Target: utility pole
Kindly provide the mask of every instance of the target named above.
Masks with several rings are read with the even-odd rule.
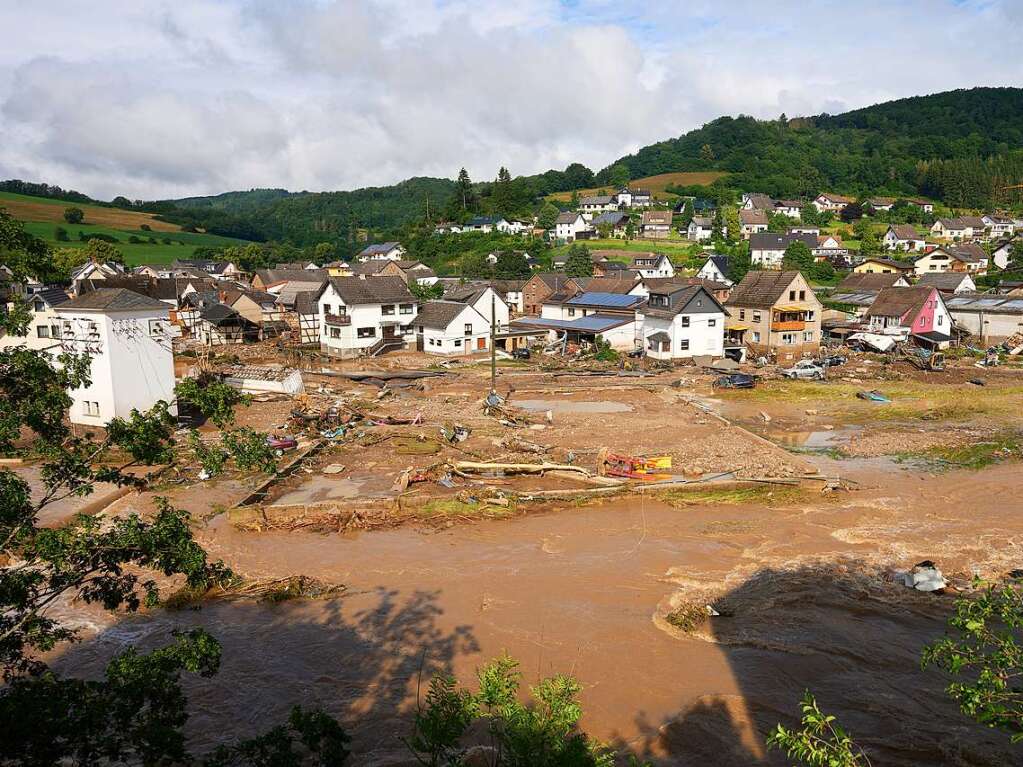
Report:
[[[490,336],[491,358],[491,384],[490,393],[495,396],[496,392],[496,294],[494,291],[493,285],[491,285],[491,332]]]

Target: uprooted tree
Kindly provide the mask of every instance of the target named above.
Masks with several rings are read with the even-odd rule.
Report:
[[[228,582],[232,574],[221,562],[211,562],[193,537],[187,513],[161,502],[148,520],[135,514],[103,520],[79,514],[58,528],[40,527],[39,512],[63,499],[87,496],[99,481],[127,485],[139,482],[128,469],[168,461],[172,454],[173,426],[168,403],[159,403],[150,411],[111,421],[101,439],[72,435],[64,419],[72,390],[89,381],[89,357],[65,352],[54,362],[44,353],[16,346],[0,350],[0,455],[29,452],[40,464],[41,490],[34,492],[24,478],[7,469],[0,469],[0,670],[5,685],[0,692],[0,715],[6,734],[0,741],[0,763],[25,765],[142,763],[166,765],[196,763],[187,749],[182,729],[187,717],[182,674],[213,675],[220,665],[220,645],[202,629],[176,635],[168,645],[144,654],[131,647],[114,658],[99,681],[58,675],[41,660],[39,655],[77,639],[76,631],[53,616],[51,609],[63,599],[75,598],[113,610],[133,611],[161,603],[155,575],[183,576],[187,587],[199,592]],[[335,721],[321,712],[295,709],[288,722],[259,737],[222,747],[206,761],[211,765],[269,764],[342,763],[347,755],[347,735]],[[190,396],[223,423],[233,397],[229,392],[192,390]],[[29,315],[17,308],[0,316],[0,330],[24,336]]]

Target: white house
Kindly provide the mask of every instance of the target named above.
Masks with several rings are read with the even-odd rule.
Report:
[[[102,427],[115,417],[128,418],[134,408],[143,413],[162,400],[169,403],[174,400],[175,375],[167,304],[123,288],[100,288],[58,305],[55,309],[61,324],[61,346],[65,351],[88,355],[91,359],[90,385],[70,392],[72,402],[68,417],[72,423]]]
[[[934,205],[929,201],[921,199],[908,199],[907,203],[915,206],[928,213],[932,213],[934,209]]]
[[[704,217],[694,216],[689,223],[687,230],[687,236],[689,240],[698,241],[708,240],[713,236],[713,220],[708,217]]]
[[[507,231],[508,223],[504,218],[496,217],[486,217],[480,216],[471,219],[463,225],[462,232],[471,232],[490,233],[495,230],[502,231]]]
[[[966,239],[973,236],[972,228],[969,227],[963,218],[939,218],[933,224],[930,231],[931,235],[938,239],[949,241],[954,241]]]
[[[616,203],[621,207],[627,208],[632,207],[633,201],[633,195],[631,190],[625,187],[619,190],[615,196]]]
[[[990,214],[980,217],[992,239],[1002,239],[1007,237],[1011,237],[1014,233],[1015,224],[1014,219],[1007,217],[993,214]]]
[[[555,222],[555,239],[567,242],[575,240],[577,235],[582,232],[588,231],[589,226],[581,214],[577,212],[563,212],[557,218]]]
[[[839,213],[848,205],[854,202],[854,199],[846,196],[828,193],[821,193],[814,199],[812,203],[819,212],[826,212]]]
[[[417,346],[419,350],[434,354],[471,354],[488,350],[491,327],[489,319],[485,318],[471,305],[455,301],[441,300],[428,302],[422,305],[416,318]]]
[[[584,197],[579,199],[578,210],[584,213],[596,214],[608,212],[612,212],[618,210],[618,203],[616,197],[612,195],[595,195]]]
[[[1002,243],[992,251],[992,262],[1000,269],[1006,269],[1011,259],[1015,248],[1023,247],[1023,239],[1017,238],[1013,240],[1008,240]]]
[[[909,224],[894,224],[889,226],[882,239],[882,243],[885,249],[891,251],[922,251],[926,244],[925,239],[917,233],[915,227]]]
[[[730,287],[733,283],[727,276],[729,265],[727,256],[719,255],[714,254],[709,256],[695,276],[700,279],[721,283]]]
[[[399,242],[386,242],[384,243],[372,244],[363,249],[357,256],[358,261],[363,262],[371,260],[403,260],[406,250]]]
[[[631,189],[631,202],[630,207],[650,207],[653,203],[653,199],[652,194],[649,190],[639,189]]]
[[[362,353],[374,355],[390,349],[402,348],[414,339],[414,323],[417,312],[416,300],[401,277],[370,276],[332,278],[320,288],[316,299],[320,321],[320,349],[334,356],[352,356]]]
[[[666,255],[654,253],[635,254],[629,265],[629,269],[639,272],[640,276],[645,278],[666,277],[672,277],[676,274],[673,264]]]
[[[774,202],[773,212],[780,215],[784,215],[797,221],[801,220],[801,209],[802,205],[800,200],[778,200]]]
[[[26,336],[20,336],[9,334],[0,335],[0,349],[19,347],[40,351],[50,350],[59,355],[62,335],[60,317],[56,312],[56,308],[69,301],[67,294],[60,288],[45,288],[21,299],[26,305],[31,317]]]
[[[781,269],[785,250],[794,242],[801,241],[813,252],[819,247],[818,237],[812,234],[791,232],[783,234],[768,232],[760,232],[751,235],[750,240],[751,264],[767,269]]]
[[[767,231],[769,225],[767,212],[759,209],[748,209],[744,208],[739,210],[740,229],[743,239],[748,239],[752,234]]]
[[[121,265],[115,262],[108,262],[100,263],[93,261],[89,261],[72,270],[70,277],[72,292],[77,296],[79,287],[84,281],[89,280],[95,283],[108,278],[122,276],[125,271]]]
[[[774,201],[769,195],[754,192],[752,193],[743,193],[740,209],[752,211],[757,210],[765,212],[774,210]]]
[[[644,347],[648,356],[658,359],[678,359],[700,355],[723,356],[726,310],[702,285],[678,287],[669,291],[660,292],[652,289],[645,305],[637,310],[637,323],[641,324]]]

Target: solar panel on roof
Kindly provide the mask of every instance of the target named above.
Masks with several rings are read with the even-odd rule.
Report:
[[[568,304],[575,304],[596,305],[609,307],[621,307],[626,308],[641,301],[641,297],[626,294],[622,294],[602,292],[586,292],[567,301]]]

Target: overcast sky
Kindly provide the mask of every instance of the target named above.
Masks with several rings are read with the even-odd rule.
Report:
[[[388,184],[415,175],[453,177],[464,164],[474,179],[492,178],[503,164],[517,176],[581,161],[595,170],[643,145],[683,133],[725,113],[770,117],[840,111],[890,99],[978,85],[1023,85],[1023,0],[872,0],[748,2],[741,0],[144,0],[0,0],[0,177],[45,181],[107,199],[118,194],[149,199],[262,187],[329,190]]]

